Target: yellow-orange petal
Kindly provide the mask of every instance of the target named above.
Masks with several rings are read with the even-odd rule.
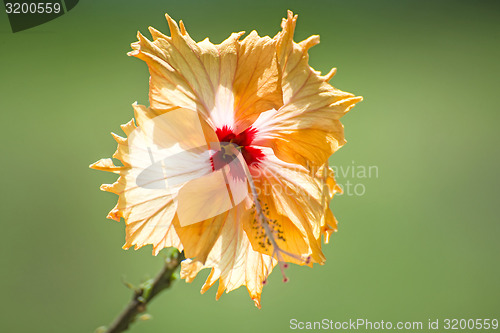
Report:
[[[186,257],[193,258],[202,263],[205,263],[206,259],[215,243],[219,237],[222,228],[226,220],[229,211],[227,211],[219,215],[191,225],[181,226],[178,217],[176,216],[173,221],[177,235],[179,236],[184,248]]]
[[[329,156],[345,143],[343,127],[339,119],[363,98],[334,88],[328,83],[335,71],[323,76],[308,65],[308,49],[319,42],[319,36],[312,36],[301,43],[294,43],[293,38],[297,18],[289,10],[288,17],[282,21],[282,31],[275,36],[278,61],[282,75],[283,106],[277,110],[271,119],[261,131],[256,143],[262,145],[272,147],[279,158],[288,162],[297,163],[307,166],[321,166]]]
[[[321,219],[320,225],[321,227],[321,233],[324,238],[324,243],[328,243],[330,239],[331,234],[337,231],[338,222],[330,209],[330,204],[333,197],[336,193],[342,193],[342,189],[338,186],[334,178],[334,173],[333,169],[329,167],[325,164],[319,168],[315,175],[314,175],[317,182],[322,188],[322,198],[321,202],[324,209],[324,213]]]
[[[252,175],[256,186],[260,192],[259,197],[262,203],[267,204],[267,208],[272,220],[289,221],[299,230],[303,240],[307,245],[307,253],[289,251],[302,258],[310,256],[312,262],[323,264],[325,259],[321,249],[320,237],[321,233],[321,221],[325,211],[323,192],[323,188],[316,178],[310,174],[308,169],[300,165],[285,162],[276,157],[271,149],[266,147],[259,147],[266,156],[258,168],[252,168]],[[255,250],[259,250],[259,243],[257,239],[250,238]],[[295,235],[292,239],[298,246],[299,244]],[[304,264],[305,262],[300,262],[285,259],[285,261],[295,262]],[[264,253],[268,253],[269,249],[265,249]],[[292,244],[282,244],[287,247]],[[294,249],[299,251],[299,246]],[[281,225],[286,226],[286,222]],[[289,231],[295,230],[290,228]]]
[[[127,135],[125,139],[117,135],[113,135],[119,147],[113,156],[121,160],[124,166],[115,166],[110,159],[104,159],[92,164],[91,168],[118,173],[120,176],[114,184],[101,186],[102,189],[119,195],[118,203],[107,216],[118,221],[123,217],[126,224],[126,241],[123,247],[128,248],[132,246],[136,249],[148,244],[153,244],[153,253],[157,254],[162,248],[174,246],[182,251],[183,246],[172,222],[178,209],[177,195],[183,184],[209,173],[211,169],[205,134],[196,112],[180,108],[176,108],[164,113],[135,104],[134,108],[137,124],[133,120],[121,127]]]
[[[272,268],[276,265],[276,261],[269,256],[253,250],[247,235],[243,229],[241,221],[241,215],[244,211],[244,205],[243,203],[230,211],[225,217],[225,222],[221,230],[220,236],[212,248],[204,266],[197,260],[187,260],[182,263],[181,277],[186,279],[187,282],[191,282],[199,271],[203,268],[211,268],[211,272],[200,292],[204,293],[219,280],[219,286],[216,295],[217,300],[224,292],[229,292],[245,284],[249,294],[257,307],[261,307],[261,296],[263,283],[271,272]]]
[[[311,246],[308,239],[307,231],[303,227],[299,228],[285,215],[278,213],[275,202],[271,193],[266,194],[262,193],[265,186],[262,181],[255,180],[255,185],[261,192],[258,198],[268,222],[272,235],[268,235],[260,220],[256,214],[255,208],[247,210],[241,221],[244,229],[253,249],[258,252],[268,255],[285,262],[295,263],[300,265],[309,264],[307,258],[312,256],[314,250],[321,251],[318,246]],[[275,247],[269,237],[274,237],[277,246]],[[314,254],[314,263],[320,257]],[[313,259],[309,262],[312,266]],[[269,188],[269,192],[273,191]],[[324,260],[323,256],[320,260]]]
[[[276,57],[275,40],[268,37],[259,37],[255,31],[242,40],[238,40],[243,33],[236,33],[220,44],[214,45],[207,39],[198,43],[191,39],[184,26],[180,27],[167,15],[171,36],[165,36],[151,27],[150,31],[153,37],[152,42],[139,33],[137,42],[132,45],[133,50],[129,54],[145,61],[149,68],[151,76],[150,83],[150,105],[155,110],[169,110],[175,107],[182,107],[198,111],[207,119],[212,122],[214,128],[229,125],[245,127],[255,120],[259,113],[272,108],[279,108],[282,104],[281,78]]]

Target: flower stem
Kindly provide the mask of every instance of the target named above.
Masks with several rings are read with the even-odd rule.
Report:
[[[165,261],[165,265],[159,274],[155,278],[142,283],[139,287],[134,289],[134,293],[130,302],[122,312],[108,328],[98,328],[96,332],[109,333],[116,333],[123,332],[129,329],[130,325],[136,320],[139,314],[145,312],[148,304],[154,297],[164,290],[170,287],[175,278],[174,274],[176,270],[180,265],[181,261],[185,259],[184,253],[173,249],[168,255]]]

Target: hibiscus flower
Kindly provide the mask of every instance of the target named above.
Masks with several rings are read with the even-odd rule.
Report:
[[[93,164],[91,168],[117,173],[120,177],[114,184],[101,186],[102,190],[118,194],[118,203],[107,217],[118,221],[123,218],[126,224],[125,249],[152,244],[155,256],[164,247],[174,247],[184,252],[187,259],[182,262],[181,277],[191,282],[202,268],[210,268],[211,272],[202,289],[202,293],[219,281],[217,297],[245,284],[251,297],[259,308],[262,289],[274,266],[279,265],[285,281],[284,269],[291,263],[311,266],[315,263],[324,264],[325,258],[321,248],[321,237],[327,243],[332,232],[336,231],[337,223],[329,207],[333,195],[340,191],[328,166],[328,157],[345,143],[343,127],[339,119],[363,98],[335,89],[328,82],[335,73],[335,68],[323,76],[308,65],[308,49],[319,42],[319,36],[312,36],[299,43],[292,41],[297,18],[289,10],[287,18],[282,21],[282,30],[273,38],[260,36],[254,31],[242,39],[244,32],[234,33],[219,45],[212,44],[208,39],[196,43],[189,35],[181,20],[178,24],[167,15],[171,36],[167,36],[150,27],[152,42],[139,33],[130,55],[145,61],[150,71],[149,107],[133,104],[135,119],[122,126],[126,139],[113,134],[119,146],[113,157],[122,161],[122,166],[115,166],[111,159],[103,159]]]

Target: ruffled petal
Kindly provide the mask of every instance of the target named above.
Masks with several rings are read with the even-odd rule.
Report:
[[[336,193],[342,193],[342,189],[338,186],[334,178],[334,173],[333,169],[329,167],[325,164],[326,165],[321,166],[315,175],[316,182],[322,187],[321,200],[323,208],[323,215],[320,221],[321,233],[323,235],[325,244],[329,242],[331,234],[337,231],[338,222],[330,209],[330,203]]]
[[[265,156],[260,165],[251,169],[255,185],[258,190],[260,203],[270,222],[270,226],[273,231],[276,243],[284,253],[282,260],[300,264],[324,263],[325,258],[321,250],[321,222],[325,213],[323,190],[320,182],[310,174],[308,169],[300,165],[288,163],[278,159],[270,148],[260,147]],[[271,255],[280,251],[273,247],[262,227],[260,220],[245,218],[246,231],[255,250]],[[288,253],[294,254],[295,258],[286,254]]]
[[[285,215],[278,213],[277,205],[271,193],[261,193],[258,198],[268,222],[272,235],[268,234],[256,214],[255,208],[248,209],[242,219],[242,224],[248,238],[254,250],[267,255],[272,256],[281,261],[303,265],[307,263],[311,265],[312,261],[309,263],[307,258],[311,256],[313,251],[308,240],[308,233],[302,226],[298,227]],[[264,181],[256,181],[254,185],[262,191],[267,186],[263,185]],[[276,242],[276,248],[270,238],[273,237],[273,241]],[[318,251],[318,246],[313,246],[314,250]],[[317,255],[314,259],[318,259]]]
[[[334,70],[324,77],[308,65],[308,49],[319,42],[319,36],[312,36],[301,43],[294,43],[293,38],[297,16],[288,11],[288,18],[283,20],[282,25],[283,30],[274,37],[277,48],[277,55],[282,75],[283,106],[271,115],[269,121],[260,127],[255,143],[260,145],[272,147],[279,158],[288,162],[317,167],[325,163],[329,156],[345,143],[343,127],[339,120],[348,111],[363,97],[357,97],[350,93],[341,91],[331,86],[328,82],[335,72]]]
[[[149,68],[151,76],[150,83],[150,106],[158,110],[170,110],[176,107],[182,107],[198,111],[216,128],[226,125],[236,128],[247,126],[253,122],[261,112],[274,108],[279,108],[282,104],[281,78],[276,58],[276,41],[268,37],[259,37],[255,30],[242,40],[239,40],[243,33],[234,33],[226,40],[216,46],[206,39],[198,44],[189,36],[182,23],[180,27],[167,15],[171,36],[164,35],[150,27],[153,42],[138,33],[138,42],[132,44],[133,50],[129,54],[145,61]]]
[[[191,282],[202,268],[211,268],[211,272],[202,288],[202,294],[219,281],[216,299],[220,297],[224,291],[229,292],[245,284],[252,299],[257,307],[261,307],[260,299],[264,282],[277,262],[269,256],[253,250],[247,235],[244,231],[241,221],[242,215],[245,211],[244,206],[244,202],[230,211],[225,217],[225,222],[220,235],[213,247],[204,265],[200,261],[188,259],[182,262],[181,277],[186,279],[187,282]]]
[[[107,216],[118,221],[123,217],[126,224],[126,240],[124,249],[132,246],[136,249],[148,244],[153,244],[153,253],[157,254],[162,248],[173,246],[181,250],[183,246],[172,223],[178,207],[177,196],[180,188],[191,180],[199,178],[211,172],[211,166],[204,133],[197,114],[192,111],[178,108],[167,113],[162,114],[139,105],[133,105],[137,122],[132,121],[122,127],[128,138],[113,135],[118,143],[118,149],[113,156],[121,161],[125,166],[115,166],[110,159],[105,159],[92,164],[91,168],[118,173],[120,177],[114,184],[101,186],[102,189],[119,195],[118,203]]]

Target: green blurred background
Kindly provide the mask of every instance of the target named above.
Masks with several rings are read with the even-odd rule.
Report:
[[[284,284],[276,270],[264,290],[262,311],[255,308],[244,287],[215,300],[215,289],[201,295],[199,291],[209,271],[205,271],[190,285],[181,280],[154,301],[148,309],[154,320],[136,323],[131,332],[288,332],[291,317],[301,321],[365,319],[373,321],[424,321],[439,318],[500,318],[499,136],[500,117],[498,104],[500,44],[499,1],[128,1],[81,1],[70,13],[38,27],[12,34],[4,11],[0,12],[1,175],[1,309],[0,332],[92,332],[97,326],[109,324],[131,297],[120,278],[137,283],[158,273],[163,259],[152,256],[150,246],[137,251],[120,249],[124,241],[124,224],[104,219],[118,197],[98,190],[100,184],[112,182],[116,176],[88,169],[89,164],[114,152],[116,145],[109,133],[131,118],[133,101],[147,105],[148,73],[145,63],[126,56],[138,30],[146,34],[150,25],[168,34],[164,13],[168,12],[176,20],[183,19],[193,39],[200,40],[207,36],[219,43],[234,31],[255,29],[262,35],[275,35],[288,8],[299,14],[296,41],[320,33],[322,43],[311,50],[311,66],[325,73],[333,66],[339,69],[332,83],[340,89],[362,95],[366,99],[343,118],[348,143],[332,157],[331,164],[345,169],[350,166],[377,166],[379,178],[338,177],[339,183],[363,184],[364,196],[344,195],[334,199],[333,210],[340,222],[339,231],[325,248],[327,265],[311,268],[294,266],[289,269],[290,283]]]

